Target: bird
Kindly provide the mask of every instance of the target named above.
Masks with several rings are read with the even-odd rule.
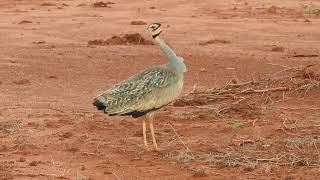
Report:
[[[125,80],[122,81],[114,85],[109,89],[105,91],[93,99],[93,104],[97,109],[102,111],[110,116],[130,116],[134,118],[142,119],[143,142],[145,149],[149,150],[147,139],[147,124],[148,122],[152,138],[152,142],[155,150],[159,150],[154,133],[154,127],[153,123],[154,119],[154,112],[174,101],[180,94],[182,90],[184,74],[187,70],[186,66],[182,57],[176,55],[176,54],[166,43],[160,36],[162,32],[161,25],[160,23],[152,23],[147,26],[147,31],[155,44],[159,46],[161,51],[163,52],[168,62],[165,64],[152,67],[141,71]]]

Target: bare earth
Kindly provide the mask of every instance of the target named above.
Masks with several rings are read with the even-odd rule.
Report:
[[[165,63],[165,58],[157,46],[150,45],[145,23],[158,22],[163,24],[163,37],[186,62],[188,70],[185,76],[184,96],[193,90],[202,90],[223,87],[232,80],[242,83],[261,78],[287,68],[315,64],[311,69],[317,73],[320,69],[320,20],[316,12],[306,14],[303,7],[312,1],[294,0],[274,0],[256,1],[232,0],[114,0],[105,7],[95,7],[92,0],[0,0],[0,173],[0,179],[198,179],[317,179],[320,174],[320,88],[308,89],[301,93],[285,97],[261,114],[251,114],[249,110],[245,116],[228,114],[221,116],[204,112],[207,106],[178,106],[170,105],[156,113],[155,128],[161,152],[143,150],[141,121],[125,117],[109,117],[95,110],[90,103],[94,97],[114,84],[145,68]],[[105,41],[115,36],[121,37],[133,33],[140,33],[145,41],[136,45],[121,39],[119,43],[92,44],[88,45],[88,41],[99,40]],[[320,1],[313,0],[314,4],[320,4]]]

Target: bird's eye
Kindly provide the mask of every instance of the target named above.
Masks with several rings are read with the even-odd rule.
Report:
[[[161,25],[156,24],[152,24],[148,27],[149,29],[149,30],[153,31],[157,30],[160,26]]]

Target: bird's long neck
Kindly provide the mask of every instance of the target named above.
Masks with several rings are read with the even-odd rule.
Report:
[[[169,65],[176,69],[176,70],[180,72],[184,72],[186,71],[186,67],[183,61],[183,59],[182,57],[178,57],[172,49],[158,36],[155,39],[154,37],[154,42],[158,45],[167,58],[169,62]]]

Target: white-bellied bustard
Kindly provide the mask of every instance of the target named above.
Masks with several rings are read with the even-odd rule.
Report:
[[[115,115],[129,115],[135,118],[143,116],[142,127],[143,125],[143,140],[145,148],[148,149],[146,134],[146,121],[148,120],[153,142],[154,148],[158,151],[153,125],[153,111],[154,111],[168,104],[177,98],[182,90],[183,82],[183,77],[186,67],[183,61],[183,58],[176,55],[175,52],[158,36],[162,31],[160,28],[161,24],[157,23],[151,23],[147,29],[153,39],[154,43],[158,45],[170,63],[149,68],[146,69],[115,85],[95,98],[93,104],[97,108],[112,116]]]

